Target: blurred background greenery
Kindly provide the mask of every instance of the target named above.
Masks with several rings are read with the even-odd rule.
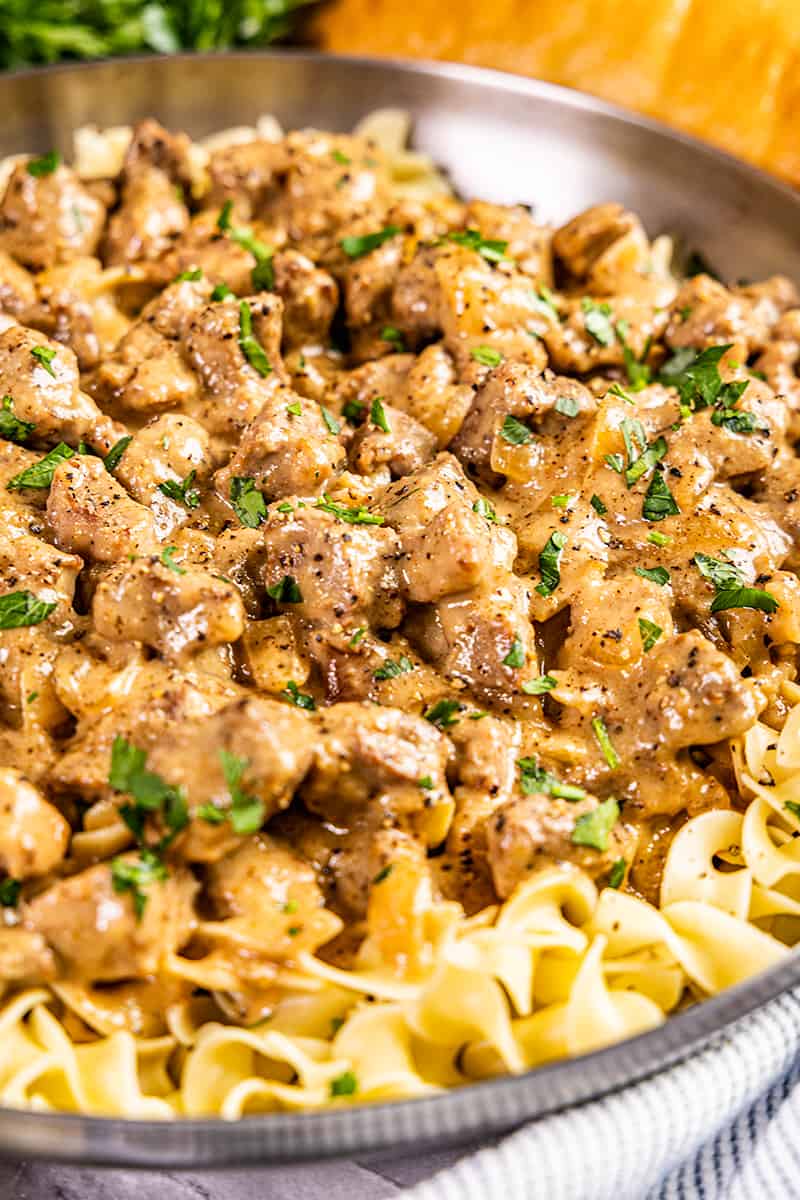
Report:
[[[652,116],[710,141],[777,174],[800,188],[800,0],[490,0],[462,0],[450,5],[437,0],[311,0],[0,0],[0,68],[136,53],[261,47],[280,40],[340,53],[451,60],[510,71],[574,87]]]
[[[189,49],[206,50],[236,46],[261,47],[287,35],[291,29],[293,15],[310,0],[147,0],[43,0],[0,0],[0,66],[10,68],[31,64],[49,64],[63,59],[92,58],[151,51],[166,53]]]

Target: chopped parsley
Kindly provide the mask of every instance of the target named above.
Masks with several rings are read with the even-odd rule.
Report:
[[[382,340],[394,346],[396,352],[401,353],[405,351],[405,341],[402,332],[394,326],[388,325],[381,330],[380,336]]]
[[[651,521],[660,521],[671,515],[679,514],[680,510],[664,477],[660,471],[654,471],[643,503],[642,514],[645,519]]]
[[[249,764],[247,759],[241,758],[225,749],[219,749],[219,755],[225,780],[231,799],[229,818],[232,829],[236,834],[244,836],[257,832],[263,823],[266,815],[265,806],[262,800],[243,791],[241,787],[241,780]]]
[[[689,347],[679,349],[661,368],[659,379],[662,384],[675,387],[679,392],[682,408],[691,412],[713,407],[712,423],[737,434],[767,433],[768,430],[759,429],[754,414],[740,411],[737,405],[750,383],[745,380],[723,382],[719,372],[719,362],[732,347],[731,343],[709,347],[701,352]]]
[[[30,352],[32,357],[55,379],[56,373],[51,363],[56,356],[56,350],[52,348],[40,345],[32,347]]]
[[[459,701],[451,699],[440,699],[423,714],[427,720],[441,729],[446,729],[456,724],[458,719],[455,714],[463,711],[464,706]]]
[[[26,590],[20,590],[0,596],[0,630],[33,626],[37,625],[44,621],[56,607],[56,603],[38,599],[34,594]]]
[[[21,882],[8,877],[0,881],[0,904],[4,907],[15,907],[18,903],[21,887]]]
[[[118,893],[131,892],[135,912],[138,920],[142,917],[146,906],[149,890],[152,884],[166,880],[168,873],[166,865],[155,851],[143,847],[137,861],[118,857],[111,861],[111,875],[113,890]]]
[[[524,645],[519,635],[515,635],[510,648],[508,652],[502,661],[503,665],[513,669],[518,669],[524,667],[526,660],[526,655]]]
[[[348,642],[349,647],[354,648],[361,642],[367,631],[367,626],[361,626],[355,630]]]
[[[273,599],[280,603],[295,604],[299,604],[303,602],[302,594],[298,585],[293,576],[289,575],[285,575],[278,583],[267,587],[266,592]]]
[[[342,413],[346,420],[351,424],[358,424],[363,421],[366,405],[360,402],[353,400],[348,400],[343,406]]]
[[[104,458],[103,462],[106,469],[109,473],[113,472],[119,464],[125,452],[133,439],[131,435],[126,435],[119,439]]]
[[[536,587],[536,591],[543,596],[549,596],[556,590],[560,583],[560,557],[567,540],[565,534],[557,531],[552,533],[539,555],[538,565],[541,576],[541,581]]]
[[[507,442],[512,445],[522,445],[527,443],[532,439],[533,435],[527,426],[511,414],[507,414],[504,419],[500,432],[501,437]]]
[[[370,419],[373,424],[387,434],[391,432],[386,416],[381,397],[377,396],[373,399],[370,409]]]
[[[173,283],[188,282],[195,282],[200,281],[203,277],[203,272],[201,268],[197,267],[196,268],[188,269],[178,274],[173,281]]]
[[[186,575],[186,569],[182,567],[174,561],[174,555],[177,549],[176,545],[169,545],[164,548],[161,554],[160,560],[162,564],[175,574],[182,575]]]
[[[597,494],[593,494],[590,500],[591,506],[598,515],[603,516],[608,513],[608,509],[606,505]]]
[[[19,444],[24,444],[36,428],[35,423],[22,420],[14,415],[13,400],[9,394],[3,397],[0,409],[0,438]]]
[[[647,541],[652,544],[663,547],[671,543],[672,539],[670,536],[661,533],[657,531],[650,531],[647,536]]]
[[[373,251],[401,232],[400,228],[394,225],[388,225],[380,230],[360,236],[348,236],[340,240],[339,245],[349,259],[357,259]]]
[[[500,239],[489,239],[483,238],[479,231],[473,228],[469,228],[462,231],[452,231],[445,236],[447,240],[477,252],[488,262],[494,264],[507,260],[507,250],[508,242]]]
[[[611,770],[617,769],[620,764],[620,759],[612,743],[606,726],[602,717],[597,716],[592,719],[591,726],[604,757],[607,764]]]
[[[57,151],[52,150],[39,157],[31,158],[27,164],[27,170],[28,174],[36,178],[40,178],[53,173],[59,167],[61,160],[61,156]]]
[[[265,377],[272,372],[272,367],[264,350],[252,331],[252,313],[249,304],[245,301],[241,301],[239,307],[239,346],[246,360],[260,376]]]
[[[407,656],[402,655],[397,662],[389,658],[381,666],[377,668],[373,674],[373,678],[377,681],[381,681],[395,678],[404,673],[410,672],[414,670],[414,665]]]
[[[333,435],[338,435],[341,429],[340,424],[329,410],[324,405],[320,405],[320,409],[323,420],[329,432]]]
[[[567,508],[572,494],[566,493],[553,495],[551,498],[551,506],[557,508]]]
[[[622,884],[626,875],[627,864],[625,858],[620,858],[613,863],[607,878],[607,886],[613,889],[618,889]]]
[[[629,328],[627,321],[619,319],[615,326],[615,330],[622,346],[623,352],[623,359],[630,387],[635,392],[643,390],[652,381],[652,372],[646,361],[650,352],[651,338],[647,338],[641,357],[637,358],[627,341],[627,335]]]
[[[641,577],[657,584],[660,586],[664,586],[670,582],[670,574],[668,570],[660,565],[653,568],[634,567],[634,573]]]
[[[242,525],[251,529],[257,529],[267,518],[267,505],[262,492],[255,487],[255,480],[251,477],[235,477],[230,480],[229,498],[232,506]]]
[[[553,292],[547,285],[543,284],[538,287],[535,293],[533,293],[537,309],[545,315],[552,318],[560,323],[560,315]]]
[[[711,582],[715,589],[715,595],[709,610],[713,613],[738,608],[759,610],[770,614],[775,612],[779,606],[777,599],[767,591],[745,585],[741,573],[732,563],[722,561],[698,552],[694,556],[692,560],[703,576]]]
[[[609,797],[590,812],[585,813],[577,819],[571,837],[572,844],[589,847],[602,852],[608,848],[608,838],[619,817],[619,805],[614,797]]]
[[[667,443],[663,437],[658,437],[654,442],[646,446],[639,456],[630,461],[625,473],[626,484],[629,488],[643,476],[647,474],[663,459],[667,452]]]
[[[470,349],[470,355],[473,360],[484,366],[492,368],[499,366],[503,359],[502,353],[495,349],[487,345],[480,345]]]
[[[357,1077],[352,1070],[348,1070],[330,1082],[330,1094],[332,1098],[351,1095],[356,1093],[358,1089]]]
[[[576,417],[580,409],[580,405],[577,398],[568,396],[558,396],[555,402],[555,410],[562,415],[572,418]]]
[[[218,825],[224,823],[227,818],[227,812],[212,803],[208,803],[197,807],[194,814],[199,818],[210,824]]]
[[[222,282],[214,287],[210,298],[212,302],[219,302],[229,297],[235,295],[233,291],[226,283]]]
[[[390,876],[393,870],[393,864],[389,863],[382,868],[375,876],[372,881],[373,886],[381,883]]]
[[[334,148],[331,153],[331,156],[336,163],[340,165],[351,165],[351,159],[338,148]]]
[[[187,509],[192,510],[198,507],[200,503],[200,493],[193,485],[197,470],[192,469],[183,481],[168,480],[158,484],[158,489],[163,494],[177,503],[183,504]]]
[[[524,681],[521,685],[521,690],[528,695],[537,695],[544,694],[556,688],[557,682],[555,678],[546,674],[533,679]]]
[[[300,400],[298,400],[290,403],[287,407],[287,413],[292,416],[302,416],[302,404]]]
[[[309,711],[316,711],[316,704],[314,698],[309,694],[301,692],[297,684],[294,680],[289,680],[285,688],[279,693],[283,698],[297,707]]]
[[[50,487],[55,470],[60,464],[72,458],[76,452],[65,443],[61,442],[36,463],[33,464],[12,478],[7,485],[7,490],[14,490],[27,487],[34,488],[46,488]]]
[[[379,526],[384,523],[384,519],[381,515],[372,513],[364,506],[345,506],[331,501],[327,493],[323,493],[323,498],[316,501],[314,507],[333,515],[342,521],[350,524]]]
[[[575,785],[564,783],[551,773],[539,766],[538,761],[534,758],[529,757],[518,760],[517,764],[520,770],[520,787],[524,795],[543,794],[573,802],[584,800],[587,794],[585,790]]]
[[[663,629],[656,624],[644,618],[638,618],[638,624],[643,650],[646,653],[650,651],[662,635]]]
[[[597,343],[605,347],[610,347],[616,338],[612,322],[612,308],[607,302],[596,302],[585,296],[581,301],[581,307],[584,314],[584,324],[587,331]]]
[[[472,507],[474,512],[488,521],[495,524],[499,523],[497,515],[495,510],[488,500],[483,497],[479,497],[474,503]]]

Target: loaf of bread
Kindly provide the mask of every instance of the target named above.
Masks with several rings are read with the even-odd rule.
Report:
[[[578,88],[655,117],[716,144],[767,169],[800,186],[800,0],[492,0],[462,0],[455,6],[437,0],[417,0],[410,6],[391,0],[333,0],[317,8],[312,31],[326,49],[342,52],[455,60],[529,75]]]

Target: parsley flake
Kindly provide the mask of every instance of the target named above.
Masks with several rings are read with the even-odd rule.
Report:
[[[32,347],[30,352],[32,357],[55,379],[56,373],[52,365],[53,360],[56,356],[56,349],[40,345]]]
[[[56,603],[38,599],[32,592],[25,590],[20,590],[0,596],[0,630],[34,626],[43,622],[56,607]]]
[[[620,759],[612,743],[606,726],[602,717],[597,716],[592,719],[591,726],[604,757],[607,764],[611,770],[617,769],[620,764]]]
[[[571,844],[589,847],[602,852],[608,848],[608,838],[619,817],[619,805],[614,797],[609,797],[594,809],[581,815],[577,820],[571,836]]]
[[[584,324],[587,331],[597,343],[605,347],[610,347],[615,339],[615,334],[611,319],[612,315],[611,306],[606,302],[597,302],[585,297],[581,301],[581,307],[584,314]]]
[[[560,557],[567,540],[564,534],[558,531],[552,533],[539,555],[538,565],[541,576],[541,581],[536,587],[536,591],[543,596],[549,596],[556,590],[560,583]]]
[[[400,228],[394,225],[389,225],[380,230],[360,236],[348,236],[340,240],[339,245],[349,259],[357,259],[373,251],[401,232]]]
[[[289,680],[285,688],[279,693],[283,698],[297,707],[309,711],[316,711],[316,704],[314,698],[309,694],[301,692],[295,680]]]
[[[644,618],[638,618],[638,625],[644,653],[649,652],[660,638],[664,630],[656,624]]]
[[[70,447],[62,442],[47,453],[44,457],[15,476],[6,485],[8,490],[15,490],[28,487],[33,488],[46,488],[50,487],[54,473],[59,464],[72,458],[76,452]]]
[[[373,673],[373,678],[377,681],[381,681],[391,679],[414,670],[414,665],[407,656],[402,655],[397,662],[388,657]]]
[[[391,431],[387,420],[381,397],[375,397],[372,402],[370,410],[370,418],[371,422],[385,433],[389,435]]]
[[[511,414],[507,414],[504,419],[500,432],[500,436],[507,442],[512,445],[521,445],[526,444],[532,439],[533,435],[529,428],[526,425]]]
[[[457,723],[458,719],[455,714],[463,711],[464,706],[458,701],[451,699],[440,699],[423,714],[427,720],[441,729],[446,729]]]
[[[665,568],[661,566],[657,566],[653,568],[634,567],[634,573],[639,576],[657,584],[660,586],[664,586],[670,582],[670,572]]]
[[[272,372],[272,367],[262,346],[253,333],[252,328],[252,314],[250,306],[246,301],[241,301],[239,307],[239,346],[246,360],[260,376],[265,377]]]
[[[31,158],[27,164],[27,170],[28,174],[36,178],[40,178],[53,173],[59,167],[61,160],[61,156],[57,151],[52,150],[39,157]]]
[[[200,503],[200,492],[192,486],[196,475],[196,470],[192,469],[183,481],[169,480],[164,481],[158,485],[158,489],[163,494],[177,503],[183,504],[187,509],[192,510],[198,507]]]
[[[106,469],[109,473],[113,472],[119,464],[125,452],[133,439],[131,435],[126,435],[119,439],[104,458],[103,462]]]
[[[470,349],[470,355],[473,360],[484,366],[492,368],[499,366],[503,359],[502,353],[495,349],[487,345],[480,345]]]
[[[680,510],[664,477],[659,471],[654,471],[644,500],[642,512],[645,519],[651,521],[660,521],[671,515],[679,514]]]
[[[251,477],[235,477],[230,480],[229,498],[232,506],[242,525],[251,529],[256,529],[266,520],[268,511],[266,502],[262,492],[255,487],[255,480]]]
[[[585,799],[587,793],[580,787],[560,781],[557,777],[540,766],[535,758],[529,757],[518,760],[517,764],[520,770],[520,787],[524,795],[543,794],[575,802]]]
[[[295,604],[299,604],[303,602],[302,594],[298,585],[293,576],[289,575],[285,575],[278,583],[267,587],[266,592],[273,599],[280,603]]]
[[[447,234],[446,240],[473,250],[480,254],[486,261],[493,264],[505,261],[509,261],[506,254],[508,242],[500,239],[489,239],[483,238],[479,231],[473,228],[469,228],[462,231],[454,231]]]
[[[528,695],[538,695],[547,693],[557,687],[557,680],[552,676],[545,674],[533,679],[524,681],[521,685],[521,690]]]
[[[187,574],[186,569],[182,567],[174,561],[174,555],[177,549],[176,545],[169,545],[164,548],[161,554],[160,560],[162,564],[175,574],[182,575]]]
[[[518,669],[524,667],[526,660],[526,655],[524,645],[519,635],[515,635],[508,652],[502,661],[503,665],[513,669]]]
[[[37,427],[34,422],[25,421],[15,416],[13,408],[13,399],[9,394],[2,398],[2,407],[0,407],[0,438],[19,444],[24,444]]]

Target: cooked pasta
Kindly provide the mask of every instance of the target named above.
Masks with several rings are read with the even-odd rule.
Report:
[[[156,124],[77,131],[74,170],[53,154],[7,160],[0,173],[0,722],[0,1102],[17,1106],[155,1119],[311,1109],[416,1096],[578,1055],[656,1027],[672,1013],[783,961],[800,937],[800,589],[797,573],[800,299],[788,279],[727,288],[706,274],[677,278],[668,237],[650,241],[635,215],[603,203],[552,231],[521,208],[457,199],[428,157],[407,150],[408,116],[390,108],[367,116],[352,135],[282,131],[270,116],[195,143]]]

